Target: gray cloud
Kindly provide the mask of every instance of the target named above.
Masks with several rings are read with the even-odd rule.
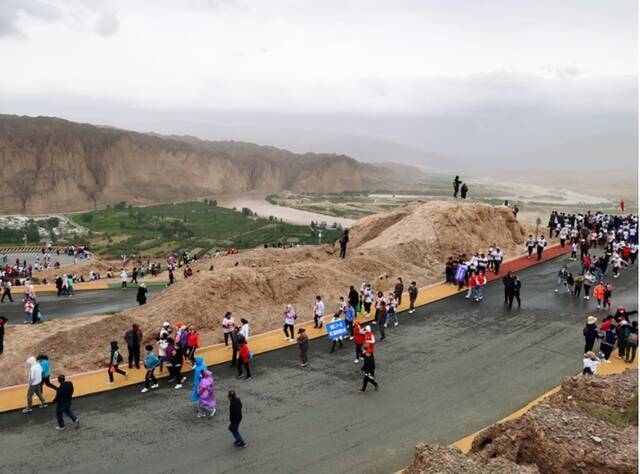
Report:
[[[53,21],[59,19],[62,15],[60,10],[56,7],[50,4],[40,0],[3,0],[0,3],[0,37],[12,37],[25,38],[26,34],[20,26],[21,19],[25,16],[29,16],[44,21]]]
[[[115,10],[104,10],[97,19],[95,26],[94,31],[100,35],[107,37],[114,35],[118,31],[120,24],[119,19]]]

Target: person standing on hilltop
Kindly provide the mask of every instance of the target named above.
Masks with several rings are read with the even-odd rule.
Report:
[[[345,259],[346,257],[347,245],[349,241],[349,229],[345,229],[343,233],[343,234],[339,240],[340,248],[340,258]]]
[[[456,175],[452,183],[454,191],[453,197],[456,198],[458,197],[459,188],[460,188],[461,181],[458,175]]]
[[[466,199],[468,192],[468,187],[466,183],[462,183],[462,186],[460,190],[461,195],[461,199]]]

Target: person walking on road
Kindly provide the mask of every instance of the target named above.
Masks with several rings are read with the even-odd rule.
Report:
[[[119,364],[123,362],[123,358],[119,351],[119,349],[117,341],[111,341],[111,347],[109,359],[108,373],[109,379],[109,384],[114,384],[114,373],[118,373],[122,375],[126,378],[128,373],[118,368]]]
[[[154,372],[156,367],[160,364],[160,360],[153,352],[153,346],[148,344],[145,348],[147,353],[143,363],[146,370],[145,377],[145,385],[141,392],[141,393],[145,393],[152,389],[157,389],[159,385],[155,376]]]
[[[67,415],[73,422],[77,430],[79,427],[79,419],[72,410],[71,407],[73,397],[74,389],[72,382],[66,380],[65,375],[60,374],[58,378],[59,385],[56,389],[56,395],[54,401],[56,405],[57,430],[64,430],[65,428],[63,415]]]
[[[536,246],[536,242],[532,234],[529,234],[526,244],[527,256],[528,254],[527,258],[530,259]]]
[[[212,418],[216,411],[216,404],[215,382],[212,374],[207,368],[201,372],[201,378],[197,390],[198,404],[197,417],[199,418],[208,416]]]
[[[306,367],[308,364],[308,359],[307,355],[309,346],[309,339],[304,328],[299,328],[298,332],[297,345],[298,345],[301,364],[301,367]]]
[[[142,331],[140,329],[138,324],[133,324],[131,329],[127,331],[124,335],[124,339],[127,345],[128,351],[128,363],[129,369],[133,368],[134,362],[136,369],[140,369],[140,351],[143,335]]]
[[[228,428],[234,437],[235,439],[234,446],[246,448],[247,444],[244,440],[239,431],[239,427],[242,420],[242,409],[243,407],[240,398],[238,398],[234,390],[230,390],[228,393],[228,398],[230,402],[229,413],[230,413],[229,418],[230,423]]]
[[[11,293],[12,285],[10,280],[6,279],[3,283],[3,294],[1,298],[0,297],[0,302],[3,303],[6,297],[7,298],[8,296],[9,302],[13,302],[12,294]]]
[[[344,309],[345,323],[349,332],[349,339],[352,340],[354,339],[354,323],[356,319],[356,314],[354,306],[349,301]]]
[[[592,272],[590,270],[586,270],[584,274],[583,286],[584,290],[584,299],[589,301],[590,297],[590,292],[591,288],[596,281],[596,279]]]
[[[417,299],[418,293],[418,289],[415,281],[412,281],[408,289],[408,291],[410,303],[409,313],[412,314],[415,312],[415,303]]]
[[[335,353],[338,346],[339,344],[339,348],[343,348],[344,346],[343,340],[343,336],[338,337],[332,341],[332,346],[329,352],[331,353]],[[341,320],[340,315],[339,313],[334,313],[331,323],[336,322]]]
[[[297,317],[295,310],[291,304],[287,304],[283,314],[284,318],[284,323],[283,330],[285,335],[284,340],[287,341],[294,341],[294,327],[295,321]]]
[[[243,378],[243,368],[246,373],[245,379],[247,380],[251,378],[250,361],[251,357],[251,353],[248,346],[246,340],[242,339],[240,342],[238,358],[237,366],[239,379]]]
[[[593,350],[594,345],[598,335],[597,318],[593,316],[587,316],[586,324],[583,330],[583,335],[585,339],[585,343],[584,352],[586,353]]]
[[[146,304],[147,300],[147,289],[144,282],[143,282],[139,284],[137,291],[136,300],[139,304],[139,305],[143,305]]]
[[[340,258],[345,259],[346,257],[347,248],[349,240],[349,229],[345,229],[343,233],[343,234],[339,240],[340,250]]]
[[[365,393],[368,383],[374,384],[375,391],[378,391],[379,385],[375,378],[375,359],[373,353],[366,350],[363,354],[364,358],[364,362],[361,369],[364,374],[362,387],[359,392],[361,393]]]
[[[35,394],[40,401],[40,408],[45,408],[48,406],[42,394],[42,368],[34,356],[28,358],[26,362],[28,367],[27,394],[27,407],[21,411],[24,413],[28,413],[32,412],[32,399]]]
[[[193,373],[193,387],[191,399],[192,401],[197,402],[199,401],[199,389],[203,371],[208,370],[203,357],[199,357],[195,359],[195,365]]]

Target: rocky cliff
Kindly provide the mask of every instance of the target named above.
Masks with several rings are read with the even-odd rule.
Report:
[[[165,137],[71,122],[55,118],[0,115],[0,212],[36,213],[84,210],[124,201],[135,204],[145,204],[190,199],[219,193],[255,190],[279,191],[286,189],[294,191],[333,192],[382,188],[387,184],[385,168],[364,164],[345,156],[325,154],[296,154],[276,148],[237,142],[209,142],[187,137]]]

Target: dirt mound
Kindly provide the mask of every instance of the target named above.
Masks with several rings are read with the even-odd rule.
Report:
[[[115,315],[59,321],[48,321],[41,325],[24,327],[8,326],[5,353],[0,359],[1,385],[23,383],[24,359],[41,350],[49,351],[56,372],[63,370],[67,373],[98,368],[106,363],[109,340],[122,341],[122,335],[134,321],[140,324],[147,339],[154,337],[163,321],[182,321],[200,328],[202,345],[221,342],[221,321],[225,311],[233,311],[236,320],[244,317],[250,321],[252,334],[281,327],[283,306],[290,302],[296,307],[301,321],[311,319],[315,295],[323,295],[328,314],[336,310],[339,296],[346,296],[350,284],[359,288],[362,282],[370,282],[376,290],[389,291],[400,275],[407,284],[414,279],[421,287],[442,280],[447,256],[486,250],[491,243],[500,246],[507,256],[520,255],[525,231],[506,209],[481,204],[432,201],[428,203],[414,203],[389,213],[369,217],[353,226],[351,233],[352,242],[346,260],[339,259],[325,247],[305,247],[286,249],[258,249],[231,256],[214,258],[194,265],[194,277],[177,282],[144,305]]]
[[[637,449],[638,438],[637,415],[625,422],[615,416],[631,409],[632,405],[637,403],[637,391],[638,375],[636,370],[627,370],[623,374],[593,377],[589,379],[580,376],[564,380],[561,391],[535,407],[520,418],[492,426],[478,435],[473,442],[470,455],[486,462],[500,457],[518,464],[534,464],[543,472],[590,473],[610,472],[621,473],[637,473],[638,458]]]
[[[425,444],[421,444],[415,447],[414,462],[403,472],[407,474],[457,474],[461,473],[474,474],[535,474],[540,471],[534,466],[530,466],[518,465],[504,459],[497,459],[491,463],[483,463],[464,455],[458,448],[452,447],[432,446]]]

